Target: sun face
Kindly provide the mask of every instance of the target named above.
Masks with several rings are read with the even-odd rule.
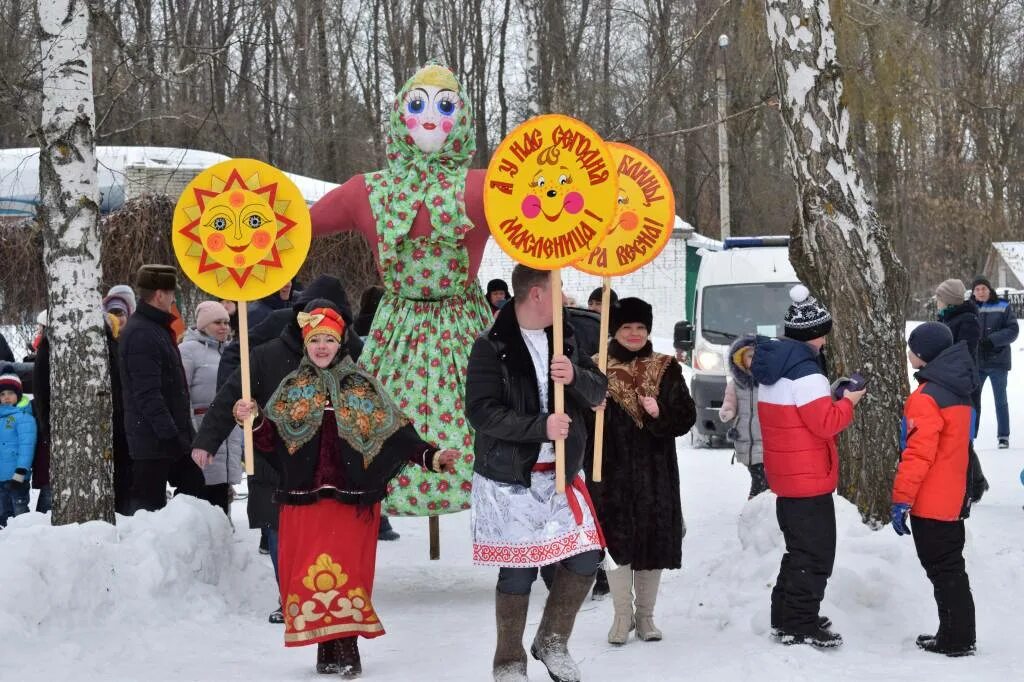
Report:
[[[277,290],[291,279],[304,261],[310,243],[310,228],[308,208],[297,189],[285,175],[269,165],[249,159],[237,159],[216,165],[197,176],[183,193],[176,208],[172,238],[179,263],[190,279],[207,292],[231,300],[254,300]]]

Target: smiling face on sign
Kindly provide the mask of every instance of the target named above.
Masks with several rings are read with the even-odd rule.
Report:
[[[268,254],[277,236],[277,225],[274,214],[265,197],[246,190],[232,189],[213,198],[207,205],[200,219],[197,233],[211,259],[227,267],[236,268],[245,268],[260,262]]]
[[[460,95],[452,89],[428,84],[414,86],[405,94],[401,105],[404,123],[416,145],[423,152],[431,154],[441,150],[449,134],[455,126],[455,118],[463,105]]]
[[[485,177],[484,206],[491,232],[499,246],[516,261],[536,268],[548,270],[578,261],[600,241],[615,215],[615,190],[617,183],[611,154],[607,146],[595,132],[580,121],[560,115],[545,115],[525,121],[504,139],[493,155]]]

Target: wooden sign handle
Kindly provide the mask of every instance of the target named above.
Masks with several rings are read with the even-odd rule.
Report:
[[[611,281],[610,276],[603,276],[602,281],[602,293],[600,319],[598,366],[602,374],[606,373],[607,367],[609,320]],[[603,449],[603,432],[605,416],[605,410],[600,410],[596,412],[594,437],[593,460],[592,480],[599,483],[602,479]]]
[[[564,342],[561,269],[556,268],[550,272],[550,284],[552,300],[553,324],[553,346],[552,355],[564,353]],[[565,439],[556,439],[554,442],[555,446],[556,480],[556,492],[565,494]],[[564,384],[554,383],[554,408],[556,414],[565,414],[565,403]]]
[[[239,322],[240,364],[242,399],[247,402],[252,400],[251,391],[249,355],[247,308],[247,304],[244,300],[236,302]],[[254,475],[253,448],[253,417],[251,413],[243,425],[244,458],[246,475]]]

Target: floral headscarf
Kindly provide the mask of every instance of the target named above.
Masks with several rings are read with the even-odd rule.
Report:
[[[452,72],[444,66],[432,64],[420,69],[396,95],[390,115],[390,127],[387,139],[388,168],[364,175],[383,252],[408,234],[420,205],[425,206],[430,215],[434,241],[446,242],[455,247],[472,225],[465,211],[465,186],[466,174],[475,151],[475,138],[470,100]],[[461,98],[462,106],[454,117],[454,125],[440,150],[428,155],[416,145],[406,126],[402,104],[407,93],[415,86],[443,84],[454,89]]]

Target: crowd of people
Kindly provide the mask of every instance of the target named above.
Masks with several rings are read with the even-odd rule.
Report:
[[[261,529],[280,587],[280,603],[269,620],[284,624],[286,646],[317,644],[317,671],[356,678],[362,671],[357,639],[385,634],[372,600],[377,540],[395,537],[380,509],[392,482],[408,466],[449,474],[468,453],[424,440],[374,373],[357,362],[385,290],[367,289],[355,318],[340,280],[324,274],[303,288],[296,282],[250,305],[251,401],[242,400],[236,311],[228,301],[202,301],[182,335],[176,314],[177,272],[172,266],[146,265],[138,271],[134,287],[115,285],[102,299],[113,395],[114,506],[122,514],[165,507],[169,489],[206,500],[228,512],[242,473],[241,423],[253,416],[257,469],[247,483],[250,527]],[[465,418],[471,427],[473,563],[497,568],[495,680],[525,680],[527,655],[523,640],[532,585],[539,574],[549,590],[542,617],[529,649],[557,681],[581,679],[567,646],[586,595],[610,592],[613,612],[607,639],[614,645],[663,639],[653,617],[662,571],[680,568],[685,531],[674,442],[694,425],[696,411],[677,359],[652,349],[653,309],[647,302],[610,293],[608,368],[600,372],[593,312],[566,309],[562,347],[555,348],[549,273],[517,265],[510,281],[491,280],[483,293],[494,319],[472,346],[466,367]],[[771,489],[786,548],[771,598],[771,630],[780,643],[835,647],[843,640],[819,609],[835,561],[836,527],[834,501],[839,468],[836,436],[850,425],[867,388],[845,378],[830,384],[820,354],[833,327],[830,313],[802,284],[793,288],[781,339],[741,336],[728,351],[730,378],[719,417],[729,424],[736,457],[751,473],[750,498]],[[898,535],[910,534],[936,596],[939,630],[918,638],[918,647],[954,657],[975,651],[974,605],[964,564],[964,520],[987,487],[974,447],[982,387],[991,379],[997,415],[997,447],[1009,447],[1006,380],[1018,325],[1012,311],[983,277],[968,290],[960,280],[946,280],[935,289],[939,320],[916,327],[908,339],[908,358],[919,385],[906,402],[904,443],[892,494],[892,524]],[[28,509],[30,484],[40,489],[37,510],[49,509],[49,344],[43,314],[34,345],[33,399],[29,400],[17,375],[0,371],[0,525]],[[603,412],[601,477],[594,481],[595,416]],[[565,494],[556,493],[555,443],[565,451]],[[588,299],[589,310],[599,312],[603,290],[597,288]],[[553,410],[556,384],[566,393],[563,412]]]

